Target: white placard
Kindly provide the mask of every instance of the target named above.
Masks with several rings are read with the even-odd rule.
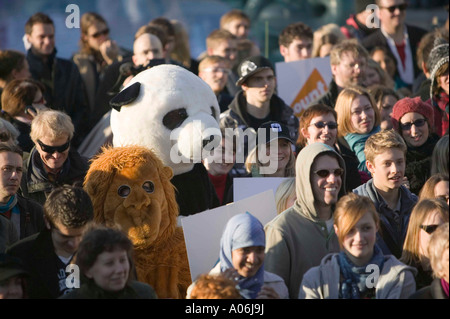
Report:
[[[233,200],[238,201],[247,198],[268,190],[272,190],[274,195],[278,187],[283,181],[287,179],[286,177],[282,178],[283,177],[244,177],[240,178],[233,178]]]
[[[191,275],[193,281],[201,274],[209,272],[215,265],[219,259],[220,245],[220,240],[225,227],[229,219],[235,215],[248,212],[260,220],[263,226],[276,217],[276,209],[274,196],[272,190],[264,192],[240,201],[236,201],[230,204],[182,218],[181,222],[183,229],[188,256]]]
[[[299,116],[301,111],[309,106],[310,104],[328,91],[328,86],[332,79],[332,75],[329,56],[322,58],[313,58],[290,62],[279,62],[275,64],[276,71],[278,95],[283,99],[285,103],[293,108],[296,115]]]

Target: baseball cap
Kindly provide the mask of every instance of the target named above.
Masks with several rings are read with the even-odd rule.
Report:
[[[270,143],[272,141],[278,139],[285,139],[294,144],[295,144],[291,138],[289,130],[286,125],[279,122],[273,121],[269,121],[271,122],[266,122],[261,125],[258,129],[256,141],[257,145]],[[265,139],[262,141],[259,140],[260,136],[262,139],[265,130]]]
[[[263,56],[253,56],[246,59],[239,64],[238,69],[239,80],[236,82],[236,86],[242,85],[248,78],[257,73],[265,69],[270,69],[274,70],[272,63],[268,59]]]

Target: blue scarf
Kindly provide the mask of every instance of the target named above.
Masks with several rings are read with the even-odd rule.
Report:
[[[236,215],[229,220],[226,226],[223,234],[221,238],[220,249],[220,267],[222,272],[229,268],[233,268],[232,259],[232,251],[241,248],[255,246],[260,246],[265,247],[265,237],[264,228],[260,221],[248,212],[247,213]],[[255,299],[257,296],[264,282],[264,263],[253,277],[240,277],[238,283],[238,287],[243,298],[248,299]]]
[[[20,212],[17,206],[17,197],[18,196],[14,195],[10,197],[10,199],[5,205],[1,206],[0,207],[0,213],[3,214],[11,210],[11,213],[19,214]]]
[[[375,244],[374,248],[374,252],[372,257],[368,264],[362,267],[356,266],[352,263],[346,255],[344,251],[339,252],[338,261],[344,280],[341,286],[341,294],[343,299],[360,299],[360,295],[365,292],[368,288],[367,287],[366,281],[368,277],[371,273],[366,272],[367,265],[373,264],[378,265],[380,275],[383,268],[384,262],[384,256],[380,248]]]

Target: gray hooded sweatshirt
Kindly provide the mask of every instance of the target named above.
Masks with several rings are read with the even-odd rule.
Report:
[[[265,270],[276,274],[283,278],[288,288],[290,299],[298,298],[300,285],[304,274],[312,267],[319,265],[323,257],[332,252],[339,252],[339,243],[333,229],[329,233],[325,222],[319,219],[314,204],[314,197],[311,185],[311,167],[316,157],[325,153],[332,153],[338,158],[339,166],[345,170],[345,163],[341,156],[329,146],[321,143],[314,143],[302,149],[296,160],[296,189],[297,199],[294,205],[276,217],[265,226],[266,240]],[[345,174],[343,174],[340,196],[345,195]]]

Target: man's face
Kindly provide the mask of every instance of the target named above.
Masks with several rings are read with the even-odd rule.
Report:
[[[390,149],[386,149],[375,157],[372,164],[370,161],[366,161],[366,166],[372,175],[375,187],[380,190],[386,192],[397,189],[402,185],[405,168],[405,154],[401,149],[395,148]]]
[[[218,62],[216,63],[212,63],[203,68],[199,72],[199,77],[205,81],[211,88],[215,94],[220,93],[224,88],[228,80],[228,75],[230,71],[227,66],[225,62]]]
[[[233,39],[229,40],[223,41],[219,43],[219,44],[212,48],[209,48],[208,53],[210,55],[215,55],[223,57],[229,59],[233,67],[236,62],[237,54],[237,41]]]
[[[351,85],[362,85],[365,78],[366,59],[362,57],[357,57],[354,53],[349,51],[344,51],[341,55],[340,63],[336,65],[331,65],[332,73],[338,86],[344,88]]]
[[[247,38],[250,30],[250,24],[247,20],[243,19],[234,19],[225,25],[224,28],[234,35],[239,39],[243,39]]]
[[[245,91],[246,95],[247,102],[256,105],[261,105],[262,103],[269,102],[275,91],[276,81],[274,73],[272,69],[263,69],[263,70],[253,75],[242,85],[242,89]]]
[[[311,57],[312,51],[312,39],[306,38],[295,38],[289,45],[288,47],[281,45],[280,48],[280,52],[283,57],[285,62],[289,62],[307,59]]]
[[[22,158],[19,154],[11,152],[0,152],[0,202],[4,203],[8,201],[10,197],[16,194],[19,188],[22,175]]]
[[[69,140],[68,135],[63,135],[57,138],[53,138],[44,135],[38,140],[42,143],[36,142],[36,148],[40,155],[42,162],[51,170],[57,170],[61,169],[68,157],[69,152],[70,148],[70,143],[65,150],[55,151],[46,151],[50,146],[50,149],[57,147],[63,147]]]
[[[337,173],[341,168],[337,160],[334,156],[328,155],[323,155],[316,158],[311,168],[311,185],[315,202],[322,206],[329,206],[336,203],[338,199],[338,195],[342,184],[342,177]],[[323,171],[334,172],[325,177],[321,177],[319,174]]]
[[[406,15],[406,4],[405,0],[380,0],[379,11],[379,19],[383,28],[387,30],[394,30],[400,26],[404,24]]]
[[[138,39],[135,40],[133,48],[134,54],[132,58],[134,64],[138,66],[144,66],[148,64],[152,59],[160,59],[164,58],[162,45],[160,40],[153,34],[146,33],[141,35]]]
[[[54,30],[54,26],[51,24],[38,23],[33,25],[32,29],[31,34],[27,35],[27,40],[31,43],[33,52],[43,56],[49,55],[53,53],[55,47]]]
[[[51,234],[54,248],[57,255],[65,257],[69,257],[75,253],[81,240],[81,237],[85,227],[84,226],[75,228],[68,227],[64,225],[60,222],[56,222],[52,225],[46,220],[46,227],[51,230]]]

